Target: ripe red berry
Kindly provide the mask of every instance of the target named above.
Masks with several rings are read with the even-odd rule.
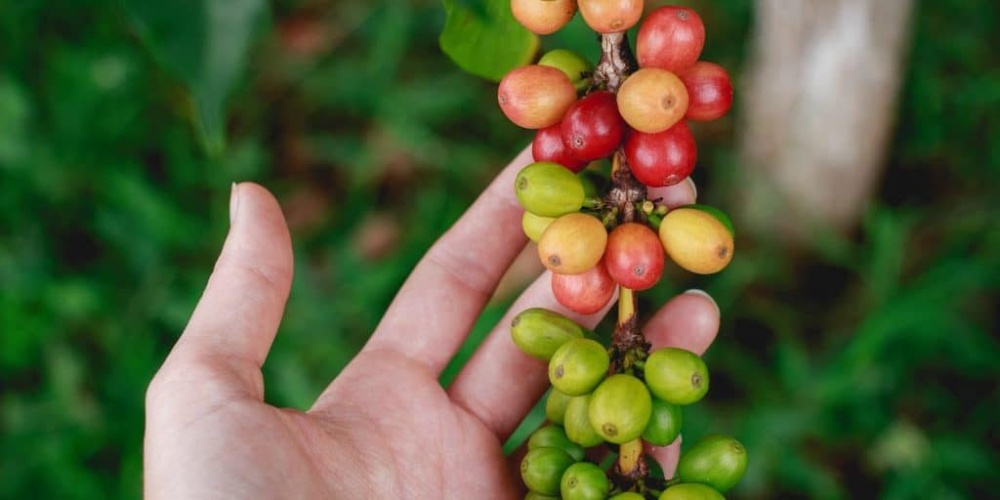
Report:
[[[559,164],[574,172],[581,172],[590,162],[577,159],[566,146],[562,138],[560,123],[537,130],[532,145],[532,153],[535,161],[546,161]]]
[[[530,129],[539,129],[558,123],[566,111],[576,100],[576,90],[567,75],[560,70],[549,66],[537,65],[528,65],[513,70],[502,79],[498,88],[498,103],[505,116],[518,126]]]
[[[664,268],[665,252],[658,236],[651,228],[642,223],[630,222],[619,225],[608,235],[604,258],[609,275],[621,286],[634,290],[645,290],[655,285],[661,277]]]
[[[686,87],[689,97],[689,103],[685,118],[696,121],[710,121],[724,116],[730,109],[733,99],[733,90],[730,78],[726,70],[717,64],[705,61],[700,61],[678,75]]]
[[[625,140],[625,156],[633,175],[646,186],[653,187],[669,186],[677,183],[689,176],[695,167],[697,156],[697,149],[695,139],[686,122],[682,120],[665,131],[653,134],[634,132]]]
[[[677,73],[691,66],[698,60],[705,42],[705,28],[700,16],[692,9],[676,6],[664,6],[654,10],[646,16],[639,28],[636,39],[636,56],[640,67],[656,67]]]
[[[615,94],[608,91],[594,91],[575,102],[566,113],[561,123],[562,139],[574,157],[586,161],[592,161],[609,156],[620,146],[624,130],[624,122],[618,110]]]
[[[604,263],[600,262],[589,270],[579,274],[569,275],[552,273],[551,286],[554,296],[560,304],[577,313],[586,315],[596,313],[606,306],[613,297],[616,284],[608,272]]]

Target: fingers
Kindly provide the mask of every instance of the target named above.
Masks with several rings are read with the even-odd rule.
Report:
[[[695,203],[697,196],[697,189],[692,179],[688,176],[683,182],[666,187],[661,187],[649,188],[647,191],[647,198],[651,200],[661,199],[661,201],[671,208]]]
[[[644,443],[644,452],[657,461],[663,471],[666,478],[671,478],[675,471],[680,457],[682,438],[683,437],[679,436],[674,442],[666,446],[654,446],[648,443]]]
[[[172,351],[165,366],[181,370],[190,363],[210,366],[232,378],[233,389],[249,392],[259,399],[263,396],[259,370],[265,359],[279,325],[290,289],[293,271],[293,258],[289,233],[278,202],[267,190],[256,184],[244,183],[233,186],[230,211],[231,229],[207,286],[184,332]]]
[[[673,298],[650,318],[643,330],[647,340],[651,343],[654,349],[665,347],[677,347],[689,350],[700,355],[706,351],[718,333],[720,318],[719,308],[709,295],[699,290],[690,290]]]
[[[517,202],[514,190],[514,179],[521,168],[531,162],[530,147],[515,158],[448,232],[440,238],[422,259],[401,289],[364,350],[391,349],[423,362],[436,373],[440,373],[463,342],[503,274],[524,246],[526,239],[521,228],[522,209]]]

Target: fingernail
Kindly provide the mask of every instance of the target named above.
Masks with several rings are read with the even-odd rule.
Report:
[[[238,187],[237,183],[233,182],[231,186],[231,190],[229,207],[230,223],[232,225],[234,224],[238,210],[239,204]]]
[[[684,292],[684,294],[698,295],[707,298],[715,307],[718,312],[719,310],[719,306],[711,295],[704,291],[700,289],[689,289]]]
[[[696,186],[694,182],[691,178],[690,176],[685,179],[687,183],[691,189],[694,195],[695,200],[697,200],[698,191]]]

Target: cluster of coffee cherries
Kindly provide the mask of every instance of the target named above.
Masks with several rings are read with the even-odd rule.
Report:
[[[687,350],[669,347],[655,350],[623,372],[609,374],[611,359],[607,348],[589,331],[565,316],[545,308],[531,308],[519,313],[512,322],[512,340],[526,354],[548,363],[548,376],[552,386],[545,402],[546,424],[532,434],[527,445],[527,453],[521,461],[521,477],[529,491],[527,498],[608,499],[646,498],[638,491],[617,491],[601,464],[601,451],[605,445],[620,446],[640,439],[653,446],[665,446],[674,442],[681,432],[682,407],[697,402],[705,396],[709,387],[709,373],[703,358]],[[747,467],[747,454],[741,443],[731,437],[712,433],[683,451],[675,477],[658,492],[658,499],[717,499],[741,479]],[[649,493],[644,484],[641,491]]]
[[[602,36],[602,62],[596,67],[573,51],[558,49],[544,54],[537,63],[513,69],[499,83],[498,100],[501,110],[515,125],[536,131],[532,145],[533,161],[518,173],[514,187],[523,209],[522,230],[537,244],[540,261],[551,271],[552,292],[560,304],[581,315],[602,311],[620,289],[622,296],[654,287],[661,278],[668,258],[682,269],[699,274],[714,274],[729,265],[734,249],[732,224],[723,212],[704,204],[669,208],[658,199],[649,199],[647,189],[674,185],[691,176],[698,152],[688,122],[714,120],[727,114],[732,102],[732,86],[727,72],[717,64],[699,60],[705,39],[704,23],[695,11],[681,6],[660,6],[643,17],[643,0],[510,0],[515,19],[540,36],[552,33],[566,25],[579,11],[587,25]],[[525,353],[547,363],[551,387],[545,406],[548,423],[530,437],[520,472],[530,498],[598,499],[716,499],[738,482],[747,468],[746,450],[729,436],[709,435],[683,451],[675,476],[658,482],[622,480],[630,472],[607,465],[606,456],[641,453],[643,444],[665,446],[676,441],[681,429],[681,407],[699,401],[710,387],[708,369],[699,354],[679,348],[650,349],[643,341],[606,347],[596,336],[568,318],[550,310],[535,308],[521,312],[512,323],[512,340]],[[621,35],[637,25],[635,54]],[[610,53],[605,42],[614,36],[627,53]]]
[[[516,192],[525,212],[523,219],[524,232],[538,244],[540,260],[553,274],[552,289],[561,304],[584,315],[598,311],[611,300],[616,285],[639,291],[653,287],[663,274],[666,256],[687,271],[708,275],[724,268],[733,256],[733,228],[725,213],[703,204],[671,209],[650,199],[638,204],[641,219],[619,223],[619,207],[605,200],[601,188],[607,185],[596,173],[618,154],[636,180],[648,187],[665,187],[684,181],[695,168],[697,149],[688,121],[714,120],[726,114],[732,104],[732,88],[727,71],[714,63],[698,60],[705,40],[704,25],[695,11],[682,7],[666,6],[653,10],[641,23],[636,38],[638,69],[628,75],[615,91],[594,84],[593,66],[583,57],[564,49],[552,50],[535,63],[514,69],[503,78],[497,91],[500,108],[513,123],[536,131],[532,146],[534,161],[517,175]],[[537,33],[551,33],[569,21],[577,10],[577,2],[556,0],[511,0],[514,17]],[[579,9],[587,23],[599,33],[627,30],[637,22],[642,11],[642,1],[579,1]]]

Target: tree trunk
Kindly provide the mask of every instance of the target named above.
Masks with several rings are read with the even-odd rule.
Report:
[[[737,212],[749,230],[780,231],[799,241],[822,225],[843,231],[854,227],[864,212],[880,176],[895,117],[895,105],[909,45],[909,24],[913,0],[756,0],[755,47],[745,71],[745,85],[736,92],[742,107],[740,134],[742,179]]]

